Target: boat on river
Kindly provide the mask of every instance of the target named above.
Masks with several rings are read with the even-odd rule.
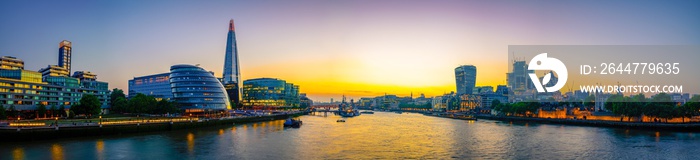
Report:
[[[338,109],[338,114],[342,117],[352,117],[359,116],[360,114],[360,113],[354,106],[354,100],[351,100],[350,103],[346,103],[345,98],[345,96],[343,96],[343,100],[341,104],[339,104]]]
[[[298,119],[294,119],[290,118],[286,120],[284,124],[284,127],[287,127],[298,128],[302,125],[302,121]]]

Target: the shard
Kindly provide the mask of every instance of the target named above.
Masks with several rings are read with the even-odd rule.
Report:
[[[240,105],[240,87],[239,83],[240,73],[237,48],[236,42],[235,29],[233,19],[231,19],[229,24],[229,28],[227,37],[226,52],[224,65],[223,80],[223,84],[227,92],[234,108]]]

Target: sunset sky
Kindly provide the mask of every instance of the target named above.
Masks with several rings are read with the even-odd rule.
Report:
[[[455,91],[454,67],[469,64],[477,66],[477,86],[505,84],[508,67],[508,45],[611,45],[700,44],[700,4],[696,1],[407,1],[170,1],[159,0],[139,1],[11,1],[0,1],[0,56],[14,56],[24,60],[27,70],[36,70],[57,63],[58,42],[65,39],[73,42],[73,71],[87,70],[97,74],[98,80],[109,82],[110,88],[127,89],[127,81],[133,77],[166,72],[175,64],[198,64],[220,77],[223,69],[227,29],[229,20],[235,21],[242,80],[263,77],[280,78],[296,84],[315,101],[327,101],[331,98],[339,99],[343,94],[353,98],[378,96],[386,93],[407,96],[412,92],[416,96],[423,92],[428,97]]]

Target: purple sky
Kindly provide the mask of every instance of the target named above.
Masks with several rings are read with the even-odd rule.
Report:
[[[7,1],[0,2],[0,55],[14,56],[24,60],[28,70],[37,70],[50,64],[57,64],[57,45],[64,38],[73,42],[73,70],[88,70],[98,74],[98,80],[110,82],[110,88],[127,89],[127,81],[136,76],[167,72],[171,64],[198,64],[220,76],[222,70],[228,20],[234,18],[236,23],[242,80],[261,77],[276,77],[298,84],[313,100],[327,101],[332,97],[338,99],[344,94],[354,97],[380,95],[384,93],[403,95],[424,93],[429,97],[454,90],[454,67],[464,64],[472,64],[478,67],[477,85],[492,85],[505,84],[505,75],[507,71],[508,45],[577,45],[700,44],[700,3],[696,1],[405,1],[176,1],[152,0],[148,1]]]

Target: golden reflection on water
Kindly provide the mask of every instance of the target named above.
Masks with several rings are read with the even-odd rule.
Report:
[[[219,129],[218,135],[223,135],[224,134],[224,130],[223,129]]]
[[[195,142],[194,141],[195,139],[194,134],[190,132],[190,133],[187,134],[187,142],[188,152],[191,154],[195,153],[194,152],[194,146]]]
[[[13,159],[17,160],[21,160],[24,159],[24,149],[19,147],[18,147],[14,149],[13,152]]]
[[[397,159],[433,159],[447,156],[454,142],[451,136],[461,136],[451,132],[456,125],[467,125],[474,122],[462,121],[456,121],[452,123],[445,123],[445,119],[429,118],[419,114],[400,114],[379,112],[374,115],[365,115],[346,119],[346,123],[339,123],[335,121],[342,118],[335,116],[328,116],[333,118],[313,117],[303,117],[304,125],[301,129],[287,129],[283,131],[299,132],[291,145],[297,145],[302,153],[298,154],[300,159],[375,159],[381,157],[393,157]],[[321,157],[305,157],[305,156],[315,155]],[[326,139],[319,142],[313,139]],[[275,124],[284,122],[278,120]],[[310,151],[323,153],[321,155]],[[281,123],[275,126],[282,126]]]
[[[655,132],[655,141],[658,142],[660,141],[660,132],[656,131],[658,132]]]
[[[103,155],[104,149],[104,141],[102,139],[98,139],[96,143],[96,147],[98,159],[104,159],[103,157],[105,156]]]
[[[64,155],[63,148],[60,144],[53,144],[51,150],[52,155],[52,159],[57,160],[62,160],[64,159]]]

